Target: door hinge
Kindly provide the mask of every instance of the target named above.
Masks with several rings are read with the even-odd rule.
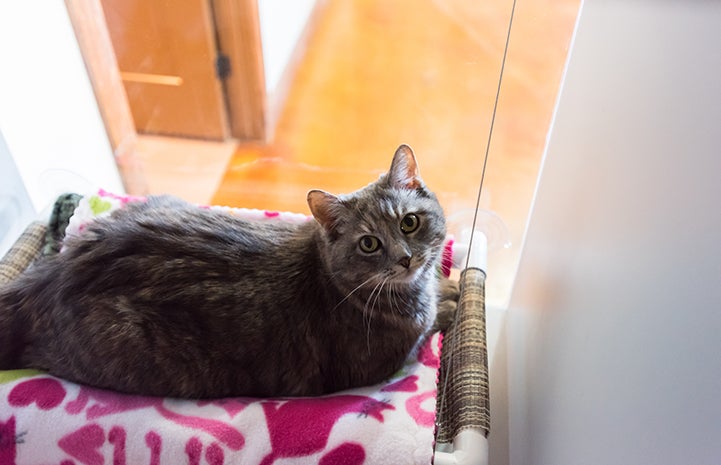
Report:
[[[218,53],[215,64],[216,68],[216,74],[219,79],[223,80],[229,77],[231,73],[231,69],[230,58],[226,55],[222,53]]]

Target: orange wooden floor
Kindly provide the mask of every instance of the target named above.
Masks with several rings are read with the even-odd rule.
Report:
[[[318,12],[305,54],[295,76],[272,140],[266,145],[239,146],[212,201],[216,204],[307,212],[306,191],[317,187],[336,193],[350,192],[367,184],[388,168],[394,149],[402,142],[414,147],[424,180],[438,195],[449,217],[472,208],[475,204],[512,1],[443,0],[329,0]],[[520,0],[517,5],[481,203],[482,208],[496,212],[508,228],[513,247],[493,254],[487,291],[489,302],[502,304],[508,296],[561,76],[580,0]]]

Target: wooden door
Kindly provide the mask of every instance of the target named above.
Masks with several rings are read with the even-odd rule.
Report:
[[[222,140],[228,136],[226,107],[222,83],[217,74],[216,61],[218,55],[211,7],[207,0],[184,0],[180,1],[160,0],[102,0],[103,10],[136,128],[138,132]]]

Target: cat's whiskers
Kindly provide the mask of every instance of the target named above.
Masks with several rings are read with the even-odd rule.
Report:
[[[446,244],[445,242],[437,245],[433,245],[424,249],[427,251],[437,252],[438,251],[442,251],[446,248]]]
[[[397,295],[399,299],[402,303],[404,307],[408,307],[409,305],[408,301],[405,299],[401,293],[398,293]]]
[[[369,356],[371,352],[370,347],[370,336],[372,320],[372,315],[379,298],[382,292],[383,288],[390,278],[386,277],[376,285],[370,295],[368,299],[364,308],[364,315],[363,317],[365,322],[365,314],[368,313],[367,335],[367,347]],[[371,301],[370,312],[367,311],[368,305]]]
[[[406,301],[402,298],[401,293],[397,292],[395,294],[397,298],[395,301],[396,304],[395,307],[396,312],[400,315],[403,315],[407,313],[408,306]]]
[[[370,308],[372,314],[373,308],[375,305],[384,285],[389,278],[384,278],[383,280],[378,282],[371,292],[364,306],[363,315],[367,314],[369,305],[373,300],[373,303]]]
[[[396,295],[398,299],[401,303],[402,304],[398,306],[399,310],[403,308],[408,308],[409,304],[407,300],[404,298],[403,293],[399,292],[396,292]]]
[[[404,292],[399,292],[395,287],[396,285],[400,285],[400,283],[393,283],[394,286],[393,291],[394,298],[395,308],[400,315],[410,315],[414,310],[408,310],[414,308],[418,305],[407,302],[409,301],[404,297]]]
[[[335,310],[347,300],[357,291],[372,280],[377,278],[379,275],[377,275],[379,274],[373,275],[369,278],[363,282],[354,289],[347,294],[340,302],[333,307],[333,310]]]
[[[391,282],[388,288],[389,290],[388,295],[389,293],[389,302],[391,307],[391,311],[398,311],[398,313],[402,313],[402,309],[396,299],[396,297],[400,297],[397,292],[395,288],[395,282]]]
[[[386,287],[386,291],[388,303],[391,309],[391,313],[393,310],[394,305],[393,296],[393,282],[390,282],[388,286]]]
[[[368,355],[370,355],[370,334],[371,316],[369,316],[366,322],[366,317],[368,314],[368,307],[376,291],[382,283],[380,280],[374,287],[366,300],[363,310],[362,315],[362,319],[363,323],[366,327],[366,334]]]
[[[437,258],[439,250],[442,254],[442,252],[445,248],[445,243],[439,245],[426,248],[422,253],[421,256],[424,262],[432,261],[433,258]]]

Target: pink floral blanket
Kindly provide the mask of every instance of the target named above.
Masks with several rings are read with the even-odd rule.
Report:
[[[25,370],[0,372],[0,464],[5,465],[80,465],[236,464],[265,465],[318,464],[322,465],[399,464],[430,464],[432,455],[437,368],[439,364],[439,337],[437,333],[424,347],[416,361],[409,363],[393,378],[382,384],[315,398],[268,399],[236,398],[198,401],[131,396],[79,385],[46,375]]]
[[[0,372],[0,465],[112,465],[209,464],[285,465],[304,464],[336,465],[385,464],[430,464],[433,452],[436,384],[441,336],[436,333],[424,346],[416,360],[410,361],[391,379],[379,385],[350,390],[322,397],[274,399],[234,398],[200,401],[132,396],[82,386],[30,370]],[[131,199],[102,192],[82,199],[66,233],[81,234],[85,223],[126,204]],[[251,210],[232,212],[263,220],[306,221],[306,216]]]

